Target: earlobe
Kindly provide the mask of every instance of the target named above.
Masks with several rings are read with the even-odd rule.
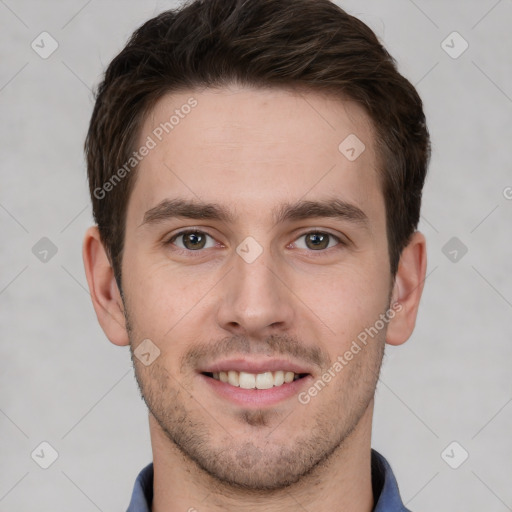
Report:
[[[408,340],[414,330],[419,304],[423,289],[426,272],[426,241],[424,235],[419,232],[415,232],[402,252],[392,293],[391,307],[395,312],[393,319],[389,322],[386,337],[386,343],[393,345],[399,345]]]
[[[99,322],[106,335],[113,344],[122,346],[130,344],[127,331],[122,299],[115,279],[113,270],[101,240],[97,226],[91,226],[86,232],[83,243],[82,253],[84,265],[92,302]]]

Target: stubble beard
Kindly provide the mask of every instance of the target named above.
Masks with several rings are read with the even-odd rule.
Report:
[[[343,380],[340,376],[337,384],[336,377],[308,405],[302,405],[297,401],[296,410],[283,416],[271,409],[241,410],[235,419],[236,423],[219,411],[207,412],[208,404],[193,392],[190,382],[180,381],[170,375],[165,366],[163,357],[159,357],[148,367],[144,367],[135,357],[133,351],[136,338],[128,313],[126,314],[130,343],[130,348],[136,379],[142,398],[164,435],[183,456],[220,487],[257,493],[282,490],[298,482],[306,477],[313,478],[328,464],[333,455],[341,450],[358,425],[373,399],[384,353],[385,333],[371,341],[376,345],[365,347],[363,357],[356,357],[350,364],[351,376]],[[301,414],[311,406],[315,414],[300,423],[294,422],[295,411]],[[237,434],[237,430],[253,428],[254,434],[241,440]],[[287,428],[286,445],[277,442],[278,432]]]

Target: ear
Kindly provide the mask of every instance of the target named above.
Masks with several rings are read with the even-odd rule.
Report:
[[[90,293],[95,311],[99,322],[108,339],[114,344],[122,346],[129,344],[129,338],[127,333],[122,299],[114,276],[114,272],[100,238],[98,227],[94,226],[88,229],[84,237],[82,255]]]
[[[420,300],[425,279],[427,262],[426,251],[426,241],[424,235],[419,232],[415,232],[407,245],[403,250],[401,255],[393,289],[391,303],[391,309],[396,313],[389,323],[386,336],[386,342],[391,345],[399,345],[408,340],[414,329]]]

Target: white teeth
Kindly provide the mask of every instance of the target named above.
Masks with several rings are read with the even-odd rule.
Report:
[[[229,371],[228,374],[228,381],[230,385],[237,387],[239,387],[239,373],[235,371]]]
[[[256,387],[256,376],[253,374],[248,373],[244,372],[240,372],[239,375],[239,387],[243,388],[244,389],[251,389],[255,387]]]
[[[274,378],[271,372],[264,372],[266,373],[257,374],[256,379],[256,388],[259,389],[268,389],[273,387],[274,385]]]
[[[284,382],[284,372],[282,371],[276,371],[274,374],[274,386],[279,386],[283,384]]]
[[[222,382],[227,383],[233,386],[245,389],[269,389],[273,387],[281,386],[285,383],[290,383],[299,378],[299,375],[289,371],[285,372],[284,371],[266,372],[255,374],[230,370],[229,372],[222,371],[213,373],[213,378]]]

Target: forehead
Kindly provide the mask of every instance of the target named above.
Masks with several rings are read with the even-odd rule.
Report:
[[[145,211],[166,199],[180,197],[224,204],[239,216],[257,214],[262,219],[269,211],[268,222],[275,220],[269,213],[277,205],[301,199],[305,200],[334,195],[365,210],[369,217],[382,215],[384,207],[380,186],[372,125],[364,110],[354,103],[330,96],[279,89],[232,87],[219,89],[206,89],[167,94],[158,101],[141,126],[137,147],[147,146],[151,148],[138,164],[136,181],[128,211],[138,211],[136,221],[140,223]]]

